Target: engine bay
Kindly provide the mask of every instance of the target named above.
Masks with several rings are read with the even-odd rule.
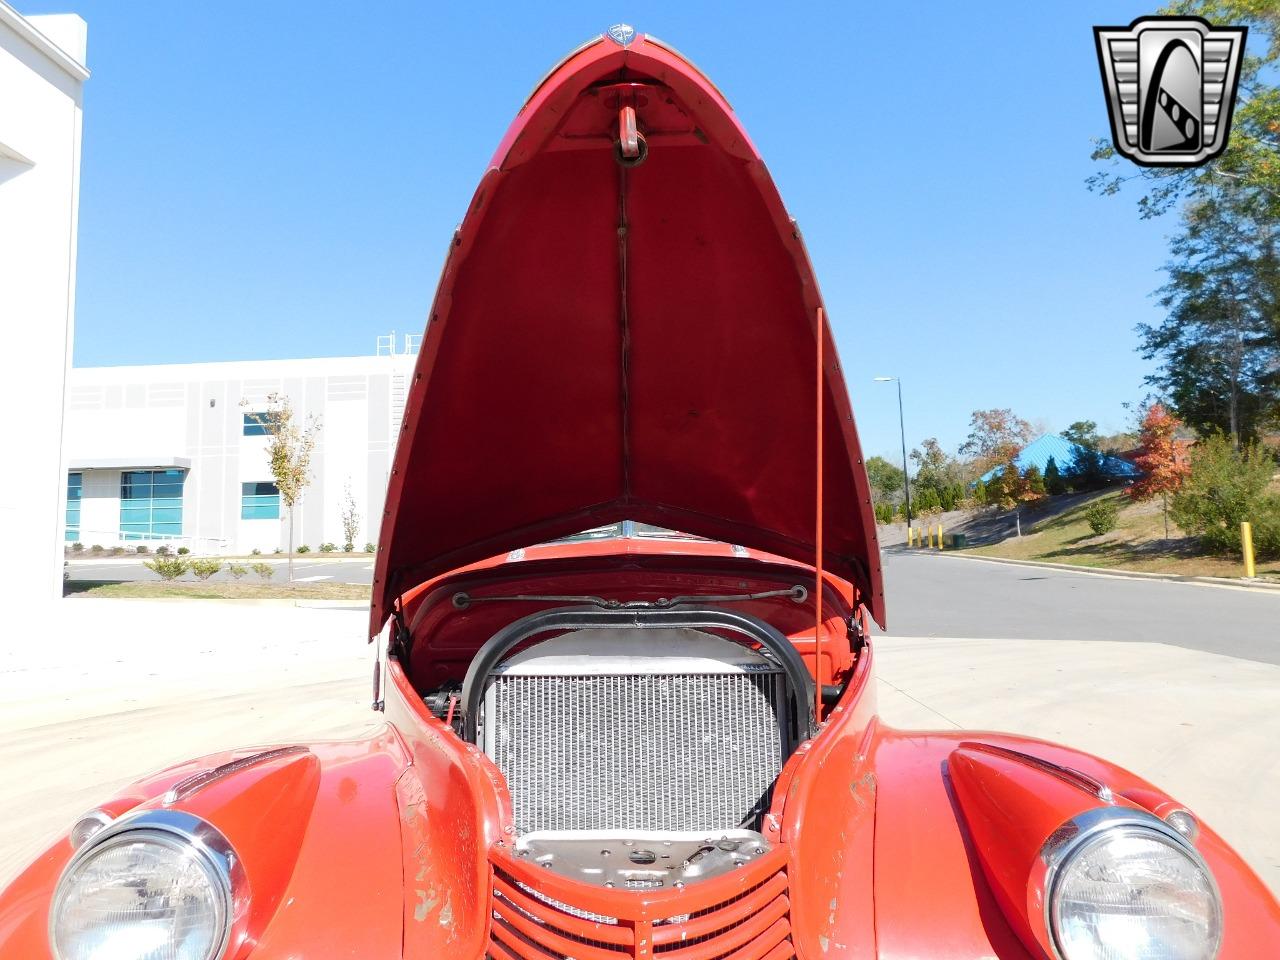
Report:
[[[761,619],[719,608],[650,611],[559,608],[524,617],[489,639],[473,657],[463,683],[447,683],[423,697],[431,711],[486,754],[501,771],[510,794],[514,820],[513,853],[557,874],[595,885],[634,890],[677,888],[736,870],[772,849],[759,830],[781,768],[797,745],[812,734],[812,681],[793,646]]]

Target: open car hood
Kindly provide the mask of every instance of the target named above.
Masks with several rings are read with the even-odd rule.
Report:
[[[641,35],[624,44],[602,36],[571,54],[538,86],[502,141],[451,244],[420,350],[390,479],[373,585],[371,633],[379,632],[400,593],[439,573],[509,550],[626,518],[815,562],[817,335],[824,336],[824,566],[855,584],[876,621],[884,624],[884,601],[871,497],[849,401],[829,332],[818,325],[820,294],[803,244],[760,157],[721,94],[694,66],[654,38]],[[648,156],[630,168],[617,160],[621,107],[632,105]]]

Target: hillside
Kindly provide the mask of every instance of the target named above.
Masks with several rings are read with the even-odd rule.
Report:
[[[1023,508],[1021,538],[1014,535],[1015,524],[1013,511],[982,511],[954,530],[973,533],[967,553],[991,556],[1193,576],[1243,577],[1243,565],[1240,557],[1201,555],[1198,542],[1170,523],[1170,539],[1165,539],[1160,501],[1135,504],[1117,490],[1103,493],[1050,498],[1035,507]],[[1101,536],[1093,533],[1084,517],[1089,505],[1100,498],[1113,498],[1120,507],[1117,528]],[[1257,576],[1280,579],[1280,562],[1258,562]]]

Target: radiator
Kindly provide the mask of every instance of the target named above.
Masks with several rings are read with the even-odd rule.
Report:
[[[600,830],[712,831],[758,826],[788,749],[784,717],[785,675],[773,661],[736,643],[694,630],[612,630],[581,630],[533,646],[500,665],[489,678],[483,702],[482,745],[505,776],[511,792],[517,832]]]

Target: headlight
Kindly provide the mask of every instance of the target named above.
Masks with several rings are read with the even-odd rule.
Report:
[[[1221,939],[1222,916],[1221,903],[1212,875],[1194,848],[1180,835],[1157,818],[1121,808],[1101,808],[1074,820],[1056,833],[1044,851],[1048,863],[1046,917],[1053,944],[1062,960],[1212,960],[1217,954]]]
[[[104,831],[77,854],[67,866],[56,890],[50,914],[50,940],[57,960],[219,960],[226,951],[233,914],[233,884],[239,886],[239,864],[228,843],[203,820],[175,811],[148,811]]]

